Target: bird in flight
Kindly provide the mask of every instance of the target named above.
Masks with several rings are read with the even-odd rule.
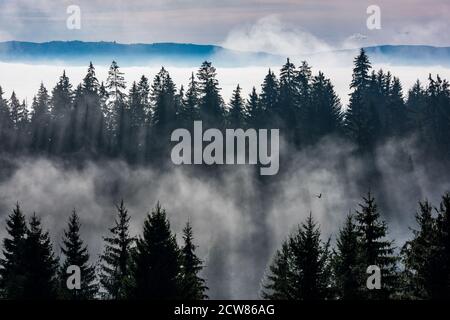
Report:
[[[315,196],[320,199],[322,197],[322,193],[321,193],[318,195]]]

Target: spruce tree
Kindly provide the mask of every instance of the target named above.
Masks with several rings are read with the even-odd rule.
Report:
[[[283,242],[281,250],[277,250],[272,263],[269,268],[269,272],[262,293],[262,298],[270,300],[290,300],[294,299],[294,293],[293,291],[295,287],[291,279],[291,253],[288,241]]]
[[[197,256],[195,252],[196,246],[193,242],[193,232],[190,223],[188,222],[183,230],[184,245],[181,249],[182,272],[181,279],[181,297],[190,300],[201,300],[207,298],[206,291],[208,289],[205,284],[205,280],[198,275],[203,268],[203,263]]]
[[[233,92],[231,99],[228,113],[227,122],[229,128],[244,128],[244,107],[245,107],[243,98],[242,98],[240,85],[239,84]]]
[[[256,87],[253,87],[252,91],[247,100],[246,105],[246,112],[245,114],[247,127],[257,129],[262,125],[262,117],[263,115],[261,109],[259,97],[256,91]]]
[[[128,121],[125,103],[126,96],[124,91],[126,87],[124,77],[117,63],[113,61],[108,72],[108,75],[105,88],[106,88],[108,95],[107,107],[108,111],[111,116],[109,126],[113,135],[112,142],[116,152],[119,152],[123,150],[127,144],[127,121]]]
[[[268,277],[268,281],[263,292],[263,297],[270,299],[309,300],[323,300],[331,297],[330,282],[331,284],[331,270],[329,246],[329,241],[325,243],[322,242],[319,228],[310,215],[304,224],[298,227],[297,232],[291,236],[283,247],[281,252],[277,253],[274,262],[270,268],[272,272]]]
[[[13,90],[11,97],[9,101],[9,108],[11,113],[11,117],[13,124],[13,125],[16,130],[23,129],[26,125],[28,121],[28,112],[26,108],[24,108],[24,105],[20,103],[14,91]]]
[[[29,267],[25,262],[25,242],[27,231],[27,227],[25,217],[18,203],[17,204],[12,213],[8,217],[6,224],[7,225],[6,230],[8,234],[7,238],[3,239],[3,259],[0,259],[0,297],[8,299],[20,299],[24,297],[25,281],[25,270]]]
[[[5,151],[10,150],[11,146],[12,133],[13,123],[8,105],[8,101],[2,97],[4,93],[0,85],[0,150]]]
[[[42,230],[40,219],[34,213],[30,220],[25,241],[25,253],[24,258],[26,266],[23,298],[28,299],[55,299],[57,296],[57,282],[58,261],[55,257],[48,232]]]
[[[145,117],[143,120],[144,123],[149,124],[151,123],[152,112],[151,108],[150,97],[150,86],[147,78],[143,75],[142,75],[139,82],[137,86],[137,89],[139,93],[140,99],[140,103],[143,107],[145,112]]]
[[[269,69],[268,74],[266,75],[262,85],[262,88],[260,97],[261,109],[263,110],[264,118],[262,121],[262,127],[272,127],[270,124],[272,116],[276,115],[276,109],[278,104],[279,94],[279,86],[278,81],[274,72]]]
[[[298,115],[298,109],[299,87],[297,81],[295,66],[288,58],[286,63],[282,67],[280,71],[279,94],[277,107],[275,111],[276,119],[274,119],[275,123],[278,121],[278,127],[286,128],[291,133],[296,129],[296,122]]]
[[[386,222],[382,220],[378,211],[375,199],[370,192],[363,199],[363,203],[359,205],[361,209],[356,211],[355,219],[357,223],[357,229],[359,234],[360,248],[361,252],[360,259],[360,271],[365,272],[369,266],[374,265],[380,268],[381,272],[381,278],[382,288],[379,290],[366,290],[365,297],[369,299],[389,299],[392,294],[394,294],[397,286],[397,273],[396,264],[397,258],[394,254],[393,242],[386,239],[388,229]],[[363,282],[362,286],[366,285]]]
[[[89,263],[90,256],[89,255],[87,245],[84,245],[80,232],[81,225],[77,214],[74,209],[69,219],[67,229],[64,230],[63,243],[61,250],[64,256],[64,262],[61,269],[61,296],[63,299],[76,300],[87,300],[94,299],[97,292],[98,287],[96,283],[95,267]],[[69,290],[66,285],[68,277],[71,275],[66,273],[70,266],[76,266],[80,268],[80,277],[81,275],[80,289],[75,289]]]
[[[130,143],[132,143],[132,146],[128,146],[128,148],[131,152],[132,159],[136,159],[138,155],[143,153],[145,147],[146,131],[147,126],[146,121],[146,107],[144,103],[146,101],[143,98],[138,85],[136,82],[133,82],[128,95],[129,122],[130,136]]]
[[[198,84],[195,78],[194,73],[192,73],[188,86],[187,90],[184,96],[183,103],[180,113],[181,122],[185,128],[192,128],[194,121],[199,119],[200,115],[199,114],[199,91]]]
[[[70,83],[69,79],[64,71],[62,76],[59,79],[55,87],[53,88],[50,101],[51,108],[50,151],[53,153],[57,153],[70,150],[69,141],[69,133],[68,135],[71,114],[73,107],[73,97],[72,86]]]
[[[434,259],[436,268],[433,268],[433,274],[437,281],[433,282],[432,297],[442,300],[443,299],[447,300],[450,299],[450,193],[446,193],[442,197],[436,220],[437,251]]]
[[[167,219],[165,210],[158,203],[152,213],[148,215],[144,223],[143,235],[137,240],[136,249],[133,255],[133,269],[132,274],[134,284],[132,290],[132,297],[136,299],[147,299],[170,300],[177,299],[180,295],[179,281],[180,267],[180,252],[175,238],[170,229],[170,225]]]
[[[374,145],[375,141],[378,121],[374,102],[370,103],[367,102],[370,77],[369,73],[371,65],[364,49],[361,49],[360,53],[355,59],[352,80],[350,87],[353,91],[350,95],[350,102],[345,115],[345,128],[348,136],[361,148],[369,148]]]
[[[336,243],[336,251],[333,258],[333,268],[335,280],[337,298],[341,300],[354,300],[360,298],[361,284],[361,271],[359,267],[359,246],[357,226],[356,226],[352,215],[347,215],[344,225],[339,231],[338,237]]]
[[[203,120],[204,127],[221,128],[223,125],[225,112],[223,100],[220,94],[220,90],[218,81],[216,78],[216,69],[212,66],[211,62],[204,61],[197,73],[199,89],[199,107],[201,119]]]
[[[298,87],[297,97],[298,109],[298,125],[296,129],[295,142],[297,146],[303,145],[307,145],[313,141],[314,137],[313,133],[317,130],[316,129],[311,121],[314,117],[316,113],[315,106],[311,103],[312,80],[313,80],[311,68],[306,61],[303,61],[296,74],[296,79],[295,81]]]
[[[80,135],[79,138],[80,146],[85,151],[90,153],[98,151],[103,139],[102,133],[103,133],[104,124],[103,113],[101,107],[99,89],[100,87],[92,61],[89,65],[87,73],[83,80],[81,88],[81,96],[76,98],[76,105],[75,114],[77,124],[76,133]]]
[[[437,228],[436,219],[432,216],[433,208],[429,201],[419,202],[419,211],[415,214],[415,219],[419,229],[413,229],[413,239],[406,242],[402,249],[403,261],[405,266],[404,277],[405,277],[403,286],[404,294],[408,298],[428,299],[433,298],[434,292],[434,288],[438,287],[440,280],[435,271],[439,267],[435,258],[437,255]]]
[[[323,73],[319,72],[317,76],[313,78],[311,86],[311,102],[307,116],[309,126],[310,143],[316,143],[321,138],[327,135],[338,134],[341,130],[342,126],[343,114],[342,116],[340,101],[329,79],[326,79]]]
[[[111,236],[104,237],[105,247],[100,259],[100,282],[105,292],[105,298],[119,300],[128,298],[128,292],[131,282],[131,272],[130,268],[131,258],[131,253],[134,240],[129,233],[129,226],[130,218],[122,200],[120,204],[117,208],[118,214],[113,227],[109,229]]]
[[[34,150],[41,151],[46,151],[48,148],[48,141],[50,137],[50,97],[47,90],[41,82],[41,84],[37,95],[33,101],[32,106],[31,121],[32,137],[31,146]]]

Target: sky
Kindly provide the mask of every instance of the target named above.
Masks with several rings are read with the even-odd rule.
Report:
[[[209,44],[230,44],[230,37],[239,35],[240,44],[254,43],[255,38],[270,37],[270,33],[260,33],[269,25],[278,32],[288,36],[303,35],[303,40],[311,45],[317,45],[317,49],[350,45],[391,44],[427,44],[441,46],[450,45],[450,38],[448,17],[450,13],[450,2],[446,0],[399,0],[395,1],[379,0],[249,0],[245,1],[229,0],[216,1],[212,0],[113,0],[106,1],[92,0],[0,0],[0,41],[17,40],[42,42],[52,40],[115,41],[125,43],[146,42],[181,42]],[[66,11],[69,5],[77,5],[81,10],[81,30],[71,30],[66,27],[66,21],[69,16]],[[381,13],[381,29],[369,30],[366,23],[368,17],[367,8],[371,5],[378,5]]]

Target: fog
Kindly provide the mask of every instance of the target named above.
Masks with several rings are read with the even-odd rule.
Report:
[[[149,167],[131,167],[117,159],[99,163],[89,162],[80,169],[68,166],[57,160],[20,158],[14,160],[14,167],[0,182],[0,237],[5,237],[5,220],[18,200],[27,215],[35,211],[43,220],[43,224],[50,232],[58,255],[62,233],[71,210],[75,208],[81,217],[83,237],[89,246],[93,263],[97,260],[103,245],[102,239],[113,222],[115,214],[114,204],[123,198],[132,218],[131,229],[134,235],[139,234],[146,215],[159,200],[165,209],[181,245],[181,231],[188,218],[193,225],[199,256],[206,262],[203,276],[207,278],[210,298],[242,298],[251,299],[259,297],[261,281],[272,256],[281,243],[310,212],[319,223],[325,240],[329,237],[333,240],[348,211],[354,212],[363,195],[370,189],[377,199],[382,216],[389,222],[389,237],[396,240],[396,247],[401,246],[410,235],[409,227],[414,226],[414,215],[418,201],[426,198],[437,204],[442,193],[450,189],[450,180],[439,166],[422,160],[420,154],[414,150],[414,138],[398,141],[391,141],[378,148],[373,162],[352,156],[353,146],[345,142],[325,139],[315,147],[299,152],[286,149],[282,150],[280,174],[262,182],[252,166],[225,166],[218,177],[213,177],[207,172],[200,172],[187,165],[162,172]],[[377,181],[365,179],[369,170],[378,171]]]

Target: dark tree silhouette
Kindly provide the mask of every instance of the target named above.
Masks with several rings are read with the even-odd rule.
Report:
[[[120,204],[117,208],[118,214],[113,227],[109,229],[111,235],[104,238],[105,244],[104,252],[101,256],[101,263],[99,271],[100,275],[100,282],[105,292],[105,298],[110,299],[123,299],[127,298],[128,290],[131,284],[131,272],[130,268],[131,258],[131,253],[134,240],[129,233],[129,226],[130,218],[122,200]]]
[[[74,209],[69,219],[67,228],[64,233],[61,250],[64,256],[64,262],[60,271],[61,277],[61,294],[63,299],[78,300],[88,300],[94,298],[98,290],[98,286],[96,282],[95,267],[89,263],[89,254],[88,249],[81,238],[80,231],[81,226],[78,215]],[[67,279],[70,275],[66,273],[70,266],[76,266],[80,268],[81,283],[81,288],[69,290],[66,285]]]

